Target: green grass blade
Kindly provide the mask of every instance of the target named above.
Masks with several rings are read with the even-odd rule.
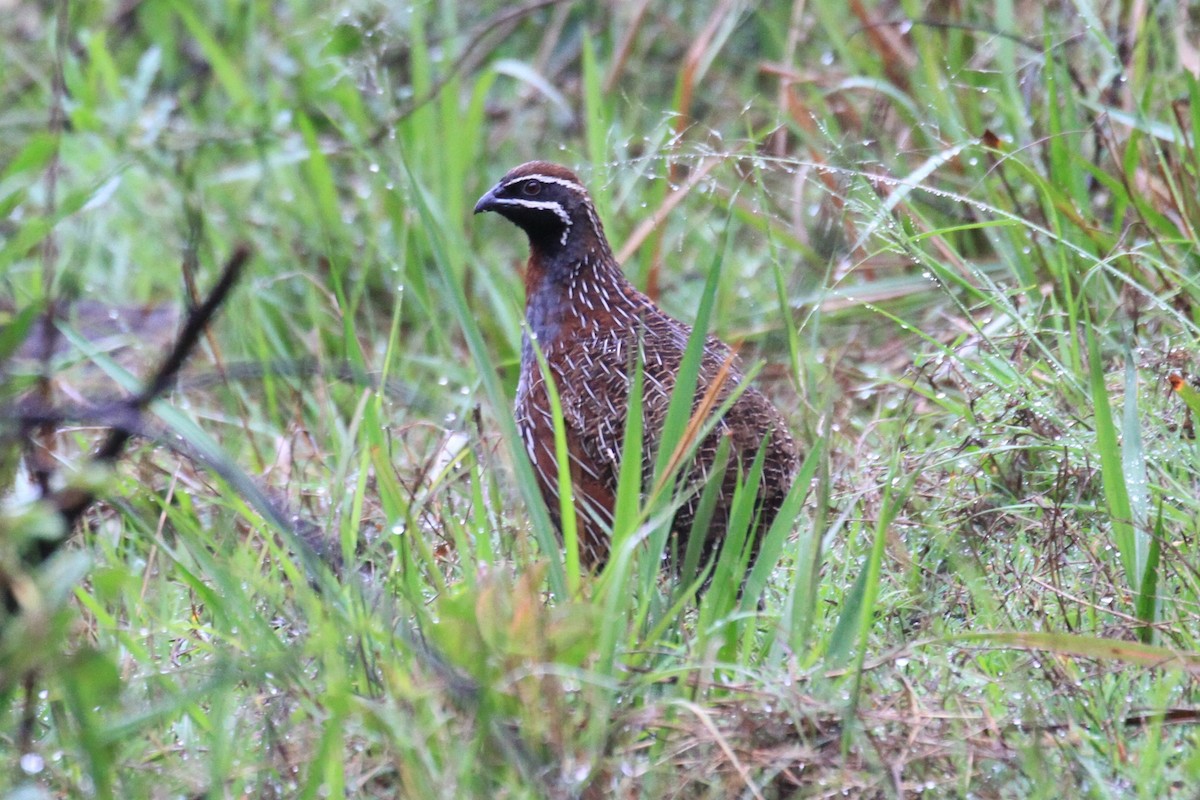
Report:
[[[175,0],[172,5],[176,13],[194,39],[208,61],[219,82],[237,106],[241,108],[253,107],[254,99],[249,84],[233,56],[217,39],[206,24],[197,16],[194,5],[184,0]]]
[[[693,329],[678,370],[663,425],[655,470],[656,480],[662,480],[661,476],[667,467],[675,445],[681,440],[691,415],[700,370],[706,344],[708,329],[732,232],[731,226],[727,224],[723,238],[723,246],[717,249],[710,264],[694,320]]]
[[[978,642],[1006,647],[1039,650],[1060,654],[1095,659],[1102,662],[1116,662],[1152,669],[1181,670],[1192,675],[1200,675],[1200,653],[1184,652],[1170,648],[1123,640],[1073,634],[1041,632],[977,632],[951,637],[945,641]]]
[[[758,557],[745,583],[741,604],[742,610],[750,610],[756,605],[772,572],[777,564],[805,500],[808,496],[823,449],[823,441],[819,440],[813,443],[800,468],[793,483],[783,501],[776,517],[765,534]],[[799,578],[801,570],[797,569],[794,580]]]
[[[576,597],[579,593],[581,573],[577,517],[571,471],[571,463],[565,422],[559,394],[551,371],[539,343],[531,337],[531,341],[550,405],[554,428],[555,451],[560,518],[559,525],[562,537],[567,590],[570,597]]]
[[[674,558],[681,558],[683,566],[679,573],[683,576],[691,576],[697,574],[701,567],[712,569],[711,565],[704,565],[700,563],[710,522],[721,492],[726,470],[730,469],[730,443],[723,439],[718,445],[718,449],[714,456],[708,479],[701,492],[691,530],[687,532],[687,539],[685,543],[680,543],[683,551],[670,554]]]
[[[1146,456],[1143,442],[1139,412],[1137,371],[1134,356],[1127,340],[1124,347],[1125,369],[1124,397],[1121,428],[1121,452],[1124,481],[1129,501],[1135,548],[1136,564],[1144,568],[1151,538],[1148,534],[1149,529],[1150,503],[1146,465]]]
[[[1155,633],[1154,625],[1158,617],[1159,599],[1158,594],[1160,578],[1160,566],[1162,545],[1166,532],[1163,522],[1163,505],[1160,500],[1154,533],[1150,538],[1144,571],[1141,576],[1136,603],[1136,615],[1144,624],[1139,630],[1139,637],[1144,644],[1153,644]]]
[[[591,193],[597,212],[602,219],[608,217],[612,209],[607,150],[607,137],[612,127],[609,121],[602,85],[602,75],[597,61],[593,37],[585,32],[583,39],[582,63],[583,73],[584,127],[586,136],[588,159],[592,167],[591,184]]]
[[[1136,592],[1142,571],[1137,551],[1131,506],[1126,483],[1122,452],[1118,441],[1107,391],[1101,353],[1092,326],[1086,327],[1086,337],[1096,432],[1097,447],[1101,462],[1101,476],[1115,543],[1132,589]],[[1127,398],[1127,402],[1134,402],[1132,398]]]
[[[667,505],[677,505],[676,486],[680,476],[688,474],[692,454],[703,440],[703,430],[684,448],[684,437],[692,416],[707,339],[707,330],[714,306],[732,226],[727,222],[724,238],[725,247],[718,249],[710,265],[700,299],[692,331],[675,377],[666,414],[657,441],[654,474],[655,492],[649,503],[649,510],[652,515]],[[649,538],[649,552],[660,554],[664,552],[670,532],[670,524],[663,524]],[[641,571],[643,586],[650,581],[650,565]],[[715,423],[722,411],[718,410],[706,423],[709,427]],[[686,487],[691,492],[695,487]]]
[[[0,364],[9,359],[26,339],[35,321],[39,319],[43,308],[43,302],[33,302],[14,314],[0,329]]]
[[[901,450],[896,450],[885,480],[884,491],[876,524],[871,551],[861,573],[861,585],[855,582],[861,598],[860,607],[854,611],[854,626],[857,648],[854,667],[854,682],[845,718],[850,721],[856,718],[864,680],[864,666],[871,633],[875,623],[885,548],[892,521],[907,501],[909,493],[918,476],[917,471],[902,479],[900,469],[902,459]],[[848,753],[855,725],[847,724],[843,730],[842,747],[843,754]],[[852,613],[848,607],[845,614]]]
[[[628,398],[615,503],[613,525],[612,552],[622,549],[629,538],[635,534],[642,515],[641,511],[643,484],[644,412],[643,402],[644,390],[644,355],[639,345],[629,386]]]

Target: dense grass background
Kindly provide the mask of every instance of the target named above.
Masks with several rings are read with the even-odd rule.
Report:
[[[1200,775],[1196,673],[1200,672],[1200,467],[1193,422],[1200,314],[1200,155],[1195,8],[1133,3],[653,3],[257,2],[146,0],[0,4],[0,292],[8,325],[0,335],[0,589],[0,789],[14,797],[821,797],[825,796],[1192,797]],[[471,217],[473,201],[510,167],[533,157],[565,162],[587,182],[630,276],[672,313],[737,343],[809,452],[799,510],[772,534],[778,551],[736,596],[744,565],[727,556],[703,601],[658,573],[662,507],[623,495],[616,560],[601,577],[580,576],[555,545],[514,444],[510,413],[521,325],[523,237],[500,219]],[[207,293],[228,254],[246,242],[254,260],[176,388],[158,403],[114,472],[88,465],[104,421],[77,406],[134,391],[162,357],[183,308]],[[36,545],[64,535],[29,478],[35,464],[101,494],[81,530],[44,562]],[[48,430],[18,425],[18,405],[76,409]],[[26,324],[57,297],[57,337]]]

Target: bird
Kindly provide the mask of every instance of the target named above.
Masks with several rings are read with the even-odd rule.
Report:
[[[530,254],[524,274],[525,320],[514,414],[520,436],[561,543],[562,533],[554,419],[546,381],[534,346],[536,342],[559,398],[566,441],[581,565],[597,573],[608,560],[628,401],[638,357],[643,363],[643,481],[650,481],[657,448],[677,445],[660,441],[669,403],[692,328],[669,315],[627,279],[614,255],[590,195],[577,176],[564,166],[544,161],[532,161],[513,168],[476,202],[474,213],[496,212],[527,234]],[[753,559],[795,478],[800,453],[780,411],[759,390],[747,385],[727,345],[708,335],[696,383],[693,413],[706,397],[714,409],[738,394],[697,448],[691,462],[682,468],[682,498],[671,524],[674,537],[689,536],[700,504],[701,488],[711,479],[722,438],[729,439],[729,457],[702,542],[702,565],[716,554],[725,537],[739,473],[749,469],[761,447],[764,451],[755,525],[749,532]],[[681,539],[676,538],[676,568],[682,567]]]

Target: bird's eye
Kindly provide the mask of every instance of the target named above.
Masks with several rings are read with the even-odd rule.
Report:
[[[530,180],[523,184],[522,190],[525,195],[530,196],[534,196],[540,193],[541,187],[541,183],[535,180]]]

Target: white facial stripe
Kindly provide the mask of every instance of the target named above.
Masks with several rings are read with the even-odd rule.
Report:
[[[561,204],[555,201],[535,201],[516,198],[498,198],[493,201],[500,205],[518,206],[527,208],[548,210],[556,214],[563,224],[570,227],[571,223],[570,217],[563,208]]]
[[[571,219],[560,203],[553,201],[535,201],[512,198],[496,198],[493,202],[497,204],[552,211],[557,216],[564,226],[560,244],[565,246],[572,226]]]
[[[576,182],[563,178],[541,174],[531,174],[511,179],[504,186],[504,188],[530,180],[534,180],[546,183],[560,185],[573,190],[581,194],[586,194],[586,190],[583,186]]]

